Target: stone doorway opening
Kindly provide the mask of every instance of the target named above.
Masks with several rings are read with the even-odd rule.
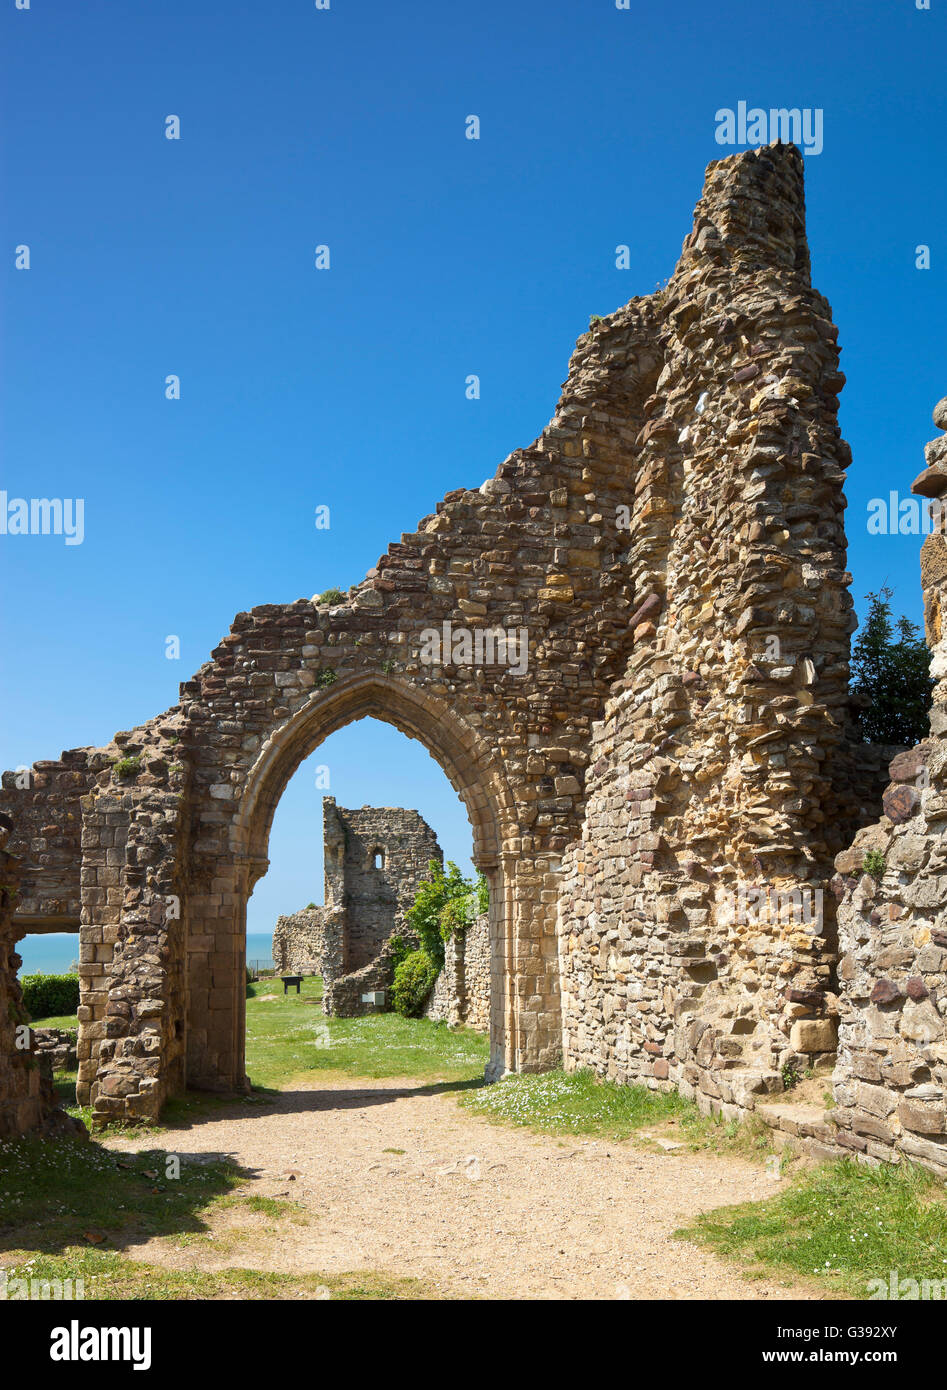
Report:
[[[199,988],[188,990],[188,1084],[217,1089],[240,1089],[245,1086],[245,991],[243,987],[248,904],[255,888],[269,867],[269,841],[278,805],[296,772],[338,729],[366,718],[380,720],[420,743],[442,770],[465,808],[473,839],[472,864],[485,875],[489,889],[489,1017],[491,1041],[490,1077],[500,1076],[515,1064],[510,923],[512,904],[502,850],[505,820],[512,802],[494,757],[481,748],[475,734],[440,702],[389,678],[353,680],[276,729],[258,750],[230,826],[228,859],[234,867],[233,948],[241,963],[230,1019],[221,1007],[203,1015]],[[202,976],[208,933],[201,930],[201,898],[190,894],[187,969],[189,981]],[[383,876],[391,847],[372,841],[366,848],[366,878]],[[456,972],[457,962],[450,951],[445,973]],[[327,859],[334,850],[326,844]]]
[[[422,1006],[422,1015],[488,1031],[490,988],[489,917],[477,888],[477,871],[471,860],[471,827],[465,804],[450,787],[439,764],[418,741],[406,738],[389,723],[367,717],[333,733],[299,768],[289,782],[274,817],[268,849],[271,869],[257,884],[247,906],[247,960],[267,954],[277,975],[321,976],[326,1014],[350,1017],[393,1007],[392,988],[397,961],[423,944],[409,917],[421,886],[444,874],[458,900],[455,930],[449,942],[427,943],[443,966],[437,988]]]

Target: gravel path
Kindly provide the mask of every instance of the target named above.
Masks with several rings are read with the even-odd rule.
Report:
[[[217,1269],[233,1265],[296,1273],[340,1273],[367,1269],[422,1278],[443,1296],[509,1299],[747,1299],[800,1297],[805,1291],[742,1278],[738,1270],[671,1233],[700,1211],[772,1195],[775,1183],[763,1170],[739,1159],[679,1151],[655,1154],[628,1142],[548,1137],[498,1125],[460,1109],[451,1093],[433,1094],[420,1082],[346,1078],[282,1092],[274,1106],[228,1109],[187,1128],[164,1133],[158,1143],[172,1153],[230,1155],[253,1174],[245,1191],[295,1199],[310,1213],[307,1225],[283,1219],[273,1235],[273,1219],[257,1218],[228,1225],[226,1212],[211,1219],[214,1238],[184,1245],[163,1237],[128,1248],[129,1255],[171,1267]],[[105,1141],[112,1150],[154,1149],[157,1137],[123,1135]]]

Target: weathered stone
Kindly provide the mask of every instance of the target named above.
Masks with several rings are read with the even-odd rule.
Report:
[[[794,1051],[806,1054],[828,1052],[834,1052],[837,1044],[835,1023],[829,1019],[799,1019],[792,1026],[790,1033],[790,1045]]]
[[[926,468],[915,478],[911,486],[911,492],[925,497],[934,498],[941,496],[947,489],[947,470],[935,465]]]
[[[896,755],[888,765],[888,774],[892,782],[913,782],[918,778],[925,766],[927,751],[922,745],[912,749],[906,750]]]
[[[942,1101],[930,1103],[902,1098],[898,1105],[898,1117],[905,1128],[920,1134],[942,1134],[947,1132],[947,1109]]]
[[[914,787],[900,784],[891,787],[884,793],[883,802],[884,812],[894,824],[900,824],[908,820],[914,815],[920,804],[920,795]]]

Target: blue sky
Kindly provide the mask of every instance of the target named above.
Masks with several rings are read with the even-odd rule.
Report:
[[[944,356],[947,195],[945,55],[947,0],[918,11],[915,0],[800,0],[788,7],[743,0],[616,5],[613,0],[483,0],[474,8],[427,1],[333,0],[327,12],[308,1],[172,0],[148,7],[123,0],[33,0],[26,11],[8,1],[0,18],[5,141],[0,205],[3,368],[0,487],[11,496],[84,497],[85,541],[68,548],[61,537],[1,537],[0,765],[8,767],[109,738],[169,706],[241,609],[349,585],[450,487],[478,485],[514,447],[531,442],[551,414],[576,336],[598,315],[663,282],[673,269],[709,161],[731,151],[715,144],[715,112],[738,103],[823,109],[825,150],[805,162],[813,281],[831,301],[843,349],[842,431],[853,446],[848,521],[855,599],[888,580],[898,609],[919,619],[918,536],[868,536],[867,500],[908,489],[933,430],[929,411],[947,387]],[[415,805],[433,824],[448,855],[464,861],[471,841],[451,787],[423,749],[387,727],[363,724],[336,734],[310,762],[327,765],[338,802]],[[270,847],[272,868],[250,902],[251,930],[269,930],[276,913],[321,897],[320,795],[311,765],[302,767],[279,808]],[[30,270],[14,269],[14,246],[30,245]],[[615,269],[615,245],[631,246],[631,269]],[[331,269],[314,269],[314,248],[329,245]],[[165,400],[167,375],[181,377],[181,400]],[[916,245],[931,246],[931,269],[915,268]],[[181,118],[181,140],[165,139],[166,116]],[[465,139],[467,115],[480,116],[481,140]],[[317,505],[331,507],[331,529],[315,529]],[[465,399],[468,374],[481,377],[481,399]],[[180,637],[180,661],[164,656],[169,634]]]

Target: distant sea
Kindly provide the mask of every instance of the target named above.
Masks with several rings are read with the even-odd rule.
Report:
[[[21,939],[16,948],[23,959],[20,975],[37,974],[67,974],[77,960],[79,952],[79,942],[78,933],[31,934]],[[272,936],[268,934],[247,934],[247,959],[264,964],[272,964]]]

